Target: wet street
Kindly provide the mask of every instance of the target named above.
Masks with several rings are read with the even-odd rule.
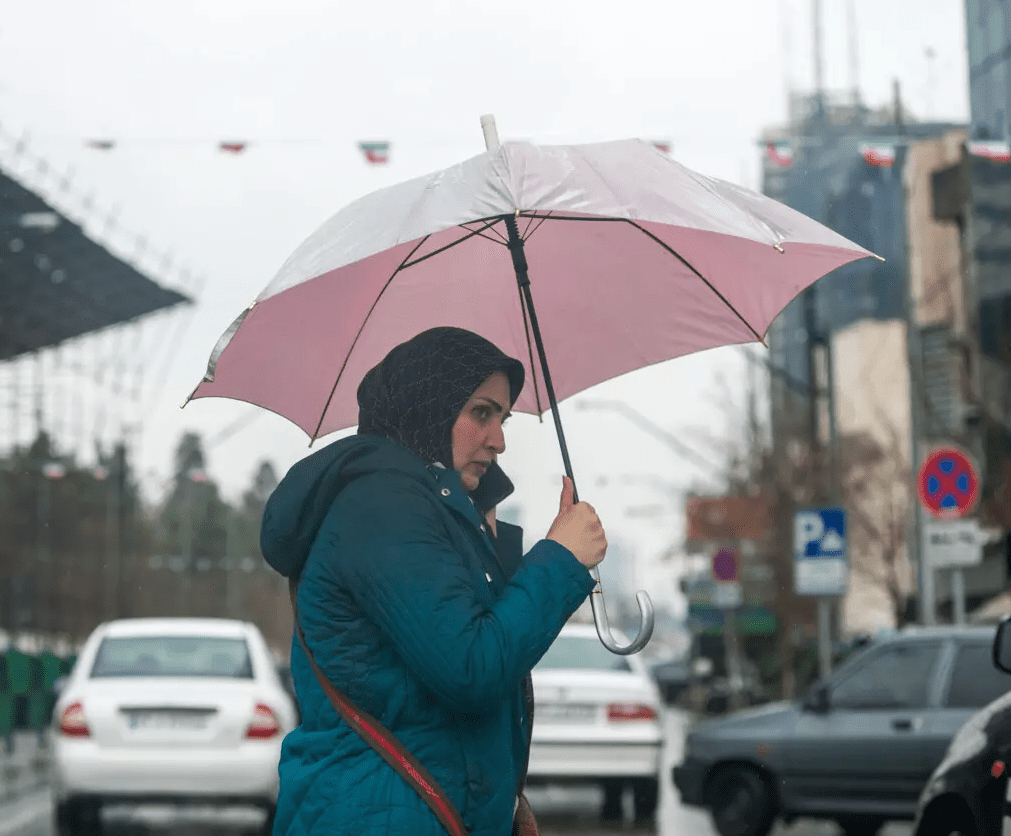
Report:
[[[597,818],[602,799],[601,791],[594,787],[543,787],[530,789],[528,796],[536,812],[542,836],[612,836],[617,833],[633,836],[716,836],[708,814],[696,808],[683,806],[670,779],[670,767],[680,760],[685,729],[690,719],[680,710],[669,710],[666,716],[667,743],[659,809],[655,827],[637,828],[632,825],[631,799],[626,797],[626,822],[602,825]],[[263,816],[258,811],[239,808],[201,808],[180,812],[168,807],[150,806],[141,808],[115,807],[104,812],[105,836],[250,836],[258,832]],[[0,836],[57,836],[50,820],[50,800],[47,791],[38,791],[4,806],[0,815]],[[833,823],[801,820],[788,827],[777,825],[772,836],[836,836],[840,831]],[[910,836],[909,824],[897,823],[886,827],[880,836]]]

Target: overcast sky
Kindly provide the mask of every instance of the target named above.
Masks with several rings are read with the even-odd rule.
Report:
[[[97,217],[118,206],[117,232],[147,236],[141,264],[156,279],[192,292],[203,281],[193,314],[78,349],[93,358],[105,353],[154,358],[143,385],[158,394],[129,415],[144,419],[136,440],[138,462],[150,490],[168,476],[172,449],[184,428],[196,428],[211,440],[210,471],[231,496],[245,488],[259,459],[269,457],[282,471],[307,452],[305,435],[281,419],[241,404],[207,400],[177,408],[200,378],[211,347],[234,316],[251,301],[297,244],[335,210],[368,191],[452,164],[484,150],[478,116],[494,112],[502,138],[561,144],[638,136],[671,141],[676,159],[703,172],[758,189],[761,130],[785,119],[788,87],[808,88],[812,80],[810,2],[729,0],[711,3],[520,0],[496,4],[451,0],[371,3],[231,0],[0,1],[0,128],[6,136],[28,134],[30,154],[44,157],[59,172],[73,168],[71,190],[58,198],[72,207],[93,192]],[[595,503],[613,540],[655,555],[681,532],[680,500],[658,491],[658,480],[676,490],[707,482],[706,472],[612,412],[576,411],[574,398],[563,409],[582,495]],[[894,77],[900,80],[907,105],[916,117],[967,119],[963,7],[960,0],[853,0],[858,29],[859,86],[872,106],[889,101]],[[738,348],[684,358],[603,384],[586,397],[620,398],[715,461],[723,459],[720,440],[740,435],[745,363]],[[514,421],[503,465],[515,477],[530,533],[540,536],[553,516],[561,467],[550,423],[519,415]],[[846,1],[824,2],[826,84],[835,90],[852,86]],[[355,147],[366,138],[392,142],[389,164],[369,167]],[[215,150],[221,140],[246,140],[249,150],[235,157]],[[117,140],[109,153],[84,149],[88,137]],[[101,416],[103,432],[116,431],[116,408]],[[66,434],[74,418],[73,399],[62,406]],[[672,510],[644,519],[644,508],[658,503]],[[0,164],[10,164],[13,149],[0,140]],[[22,162],[20,173],[29,181],[41,176]]]

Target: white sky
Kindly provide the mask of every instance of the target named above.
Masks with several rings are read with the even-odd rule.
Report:
[[[91,191],[102,213],[118,205],[120,228],[148,236],[147,269],[158,279],[178,287],[183,264],[207,280],[185,332],[150,325],[137,340],[174,340],[144,382],[158,394],[148,406],[138,441],[138,462],[150,487],[167,477],[172,449],[184,428],[197,428],[208,440],[256,408],[206,399],[177,409],[199,379],[214,341],[302,239],[335,210],[368,191],[446,166],[484,150],[478,116],[494,112],[502,138],[552,143],[635,137],[672,140],[674,157],[697,170],[757,188],[761,129],[785,119],[787,86],[810,86],[810,2],[737,0],[703,3],[518,0],[497,4],[452,0],[370,3],[232,0],[66,0],[0,1],[0,128],[7,134],[28,133],[30,153],[43,156],[58,170],[75,169],[69,205]],[[704,473],[615,413],[575,411],[575,398],[563,407],[580,492],[597,506],[612,539],[650,556],[664,549],[681,531],[681,499],[657,494],[656,478],[680,489],[705,479]],[[957,0],[853,0],[859,31],[860,87],[872,106],[888,101],[896,77],[914,116],[965,120],[968,111],[962,3]],[[600,386],[586,397],[621,399],[717,461],[723,450],[706,447],[702,435],[724,440],[740,424],[744,362],[738,348],[673,361]],[[561,468],[550,422],[517,416],[503,463],[516,481],[530,535],[539,536],[553,517]],[[301,431],[265,413],[210,450],[211,473],[231,496],[245,488],[260,457],[271,457],[281,471],[308,451]],[[837,89],[851,86],[845,0],[824,2],[826,84]],[[387,139],[393,144],[388,166],[366,166],[354,143],[364,139]],[[217,140],[251,141],[248,152],[234,157],[216,151]],[[84,138],[114,138],[120,143],[112,153],[83,150]],[[670,512],[651,519],[630,515],[627,510],[667,502]],[[104,349],[128,353],[133,342],[109,337]],[[173,252],[169,272],[160,272],[158,257]],[[0,165],[12,151],[0,147]]]

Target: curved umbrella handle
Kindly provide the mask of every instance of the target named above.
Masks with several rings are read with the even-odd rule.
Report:
[[[642,590],[636,592],[636,600],[640,611],[641,623],[639,633],[628,646],[622,647],[616,643],[611,633],[598,571],[596,566],[590,571],[597,584],[591,593],[591,606],[598,638],[607,650],[619,655],[630,655],[643,649],[651,638],[654,627],[654,610],[648,594]]]

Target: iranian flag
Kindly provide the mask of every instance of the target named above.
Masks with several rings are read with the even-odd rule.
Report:
[[[652,143],[658,150],[665,154],[669,154],[671,150],[671,142],[664,140],[653,140]]]
[[[787,168],[791,166],[794,158],[792,148],[789,142],[768,142],[766,148],[768,159],[776,165],[780,167]]]
[[[971,141],[967,143],[967,149],[970,154],[998,162],[1007,162],[1011,161],[1011,143],[1004,141]]]
[[[378,141],[365,141],[359,143],[359,148],[364,155],[366,160],[371,164],[384,164],[388,162],[389,150],[390,143]]]
[[[861,146],[861,153],[866,162],[873,166],[880,167],[890,167],[894,165],[896,153],[894,145],[874,145],[866,144]]]
[[[235,141],[224,141],[219,143],[219,150],[228,153],[235,154],[239,154],[246,150],[248,143]]]

